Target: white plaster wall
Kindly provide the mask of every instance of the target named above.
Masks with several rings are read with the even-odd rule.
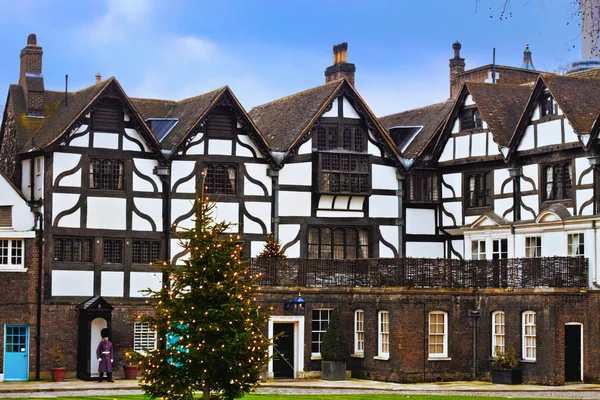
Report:
[[[378,146],[371,142],[371,140],[378,142],[374,138],[373,134],[370,130],[368,131],[370,140],[369,140],[367,145],[368,151],[369,154],[378,155],[382,154],[382,152]]]
[[[312,186],[312,167],[311,163],[291,163],[287,164],[280,170],[279,177],[279,185],[299,185]]]
[[[193,206],[193,200],[189,199],[171,199],[171,219],[170,224],[173,225],[175,221],[181,216],[186,214],[192,210]],[[188,229],[193,227],[192,216],[183,220],[178,222],[178,226],[182,228]]]
[[[465,99],[464,106],[470,106],[475,104],[475,102],[471,94],[468,94],[466,98]]]
[[[92,229],[107,229],[122,230],[126,229],[126,199],[122,198],[94,197],[88,197],[87,202],[88,209],[87,218],[87,228]]]
[[[510,178],[509,172],[507,168],[498,169],[494,170],[493,179],[494,177],[494,194],[501,194],[502,185],[506,180]],[[504,189],[504,193],[513,193],[513,182],[510,182],[505,185]]]
[[[81,159],[82,155],[56,152],[54,154],[52,170],[53,178],[53,183],[57,184],[57,178],[60,174],[77,166]],[[81,168],[73,174],[66,176],[60,181],[60,186],[71,187],[82,187]]]
[[[539,119],[540,117],[540,105],[536,106],[532,115],[532,116],[531,120],[534,121]]]
[[[171,171],[171,178],[172,190],[179,179],[183,178],[191,174],[194,169],[196,164],[195,161],[190,161],[176,160],[172,162]],[[181,184],[177,188],[177,193],[195,193],[196,185],[195,177],[191,177],[189,180]]]
[[[338,99],[337,97],[332,101],[332,105],[331,110],[328,111],[323,114],[322,117],[337,117],[338,115]]]
[[[464,241],[462,240],[453,240],[452,243],[453,249],[462,256],[464,257]],[[460,258],[453,253],[451,253],[451,258],[456,259]]]
[[[465,136],[459,136],[455,137],[456,144],[455,145],[455,157],[456,159],[465,158],[469,157],[469,140],[471,135],[467,135]]]
[[[58,214],[64,211],[71,209],[78,201],[81,195],[77,194],[73,194],[53,193],[53,219],[52,217],[53,225]],[[80,228],[80,208],[74,212],[61,218],[57,226],[62,227]],[[96,209],[97,214],[102,212],[98,209]],[[89,222],[89,215],[88,220]]]
[[[216,221],[224,221],[230,224],[230,225],[226,232],[231,233],[236,233],[240,231],[239,222],[239,203],[232,203],[216,202],[215,207],[214,217]]]
[[[139,159],[134,158],[133,162],[138,171],[145,176],[150,178],[157,185],[159,192],[162,192],[162,184],[158,176],[154,174],[154,169],[158,164],[157,160]],[[153,188],[151,184],[137,176],[137,174],[133,173],[133,191],[149,192],[153,192]]]
[[[123,150],[128,151],[141,151],[148,152],[149,150],[146,144],[146,141],[140,134],[137,130],[129,128],[125,128],[125,131],[128,136],[136,140],[143,145],[141,150],[140,147],[137,143],[131,140],[125,136],[123,136]]]
[[[87,133],[79,137],[73,139],[69,142],[69,146],[76,147],[83,147],[88,148],[89,146],[90,139],[90,135],[91,134]],[[87,125],[82,125],[79,130],[76,131],[79,132],[84,126],[86,130],[87,129]]]
[[[349,102],[345,96],[344,95],[343,102],[343,108],[344,118],[360,119],[360,117],[358,114]]]
[[[527,165],[522,167],[523,176],[524,176],[530,179],[535,183],[535,187],[529,182],[521,178],[520,179],[520,183],[521,191],[539,190],[538,169],[538,164],[533,164],[531,165]]]
[[[236,144],[236,155],[241,157],[264,158],[261,153],[252,141],[248,135],[238,135],[238,140],[246,145],[251,147],[255,151],[256,156],[254,156],[250,150],[243,146]]]
[[[406,208],[406,234],[435,234],[436,230],[436,214],[434,209],[414,209]]]
[[[538,199],[538,195],[532,195],[528,196],[524,196],[522,197],[522,201],[525,205],[534,210],[535,216],[532,216],[530,211],[527,211],[525,208],[521,207],[521,216],[523,220],[532,219],[533,219],[538,215],[539,211]]]
[[[185,247],[181,246],[180,241],[177,239],[171,239],[170,242],[170,259],[172,263],[174,258],[174,257],[181,252],[185,250]],[[177,265],[183,265],[183,261],[189,259],[189,253],[187,253],[179,258],[177,262]]]
[[[4,176],[0,174],[0,205],[5,206],[12,206],[12,220],[13,230],[18,231],[26,231],[31,230],[34,226],[34,216],[27,204],[10,183],[6,180]]]
[[[381,217],[384,218],[398,218],[398,211],[399,201],[397,196],[371,195],[369,202],[369,216],[373,218]]]
[[[22,173],[21,180],[21,191],[27,201],[31,200],[31,194],[30,190],[31,180],[30,171],[31,161],[30,159],[26,159],[21,162]],[[1,180],[4,180],[4,177],[0,177]]]
[[[406,242],[406,257],[425,258],[445,258],[444,249],[444,242]]]
[[[462,177],[461,173],[454,173],[452,174],[444,174],[442,177],[444,182],[448,185],[453,188],[456,197],[462,197]],[[453,198],[454,196],[451,190],[442,185],[442,198]]]
[[[478,156],[483,156],[487,155],[487,149],[486,138],[489,133],[479,133],[471,135],[471,157]]]
[[[579,211],[584,203],[589,200],[593,198],[593,189],[585,189],[581,190],[577,190],[576,195],[577,202],[576,207],[577,213],[579,216]],[[581,215],[593,215],[593,202],[589,204],[582,210]]]
[[[130,297],[146,297],[148,296],[140,292],[141,291],[149,288],[155,291],[160,290],[162,285],[162,273],[158,272],[155,273],[151,272],[130,272]]]
[[[397,169],[395,167],[373,164],[372,167],[372,189],[381,189],[398,190],[398,182],[396,177],[396,173]]]
[[[398,251],[399,237],[399,230],[398,226],[387,226],[383,225],[378,227],[382,238],[389,243]],[[388,247],[381,243],[380,242],[379,251],[379,256],[382,258],[393,258],[394,254],[392,250]]]
[[[306,192],[279,191],[279,216],[311,216],[311,192]]]
[[[271,203],[265,202],[245,202],[244,204],[247,212],[252,216],[261,220],[266,227],[268,232],[270,231],[271,223]],[[259,224],[253,221],[244,214],[244,218],[243,233],[256,233],[260,234],[264,232],[263,231]]]
[[[465,216],[464,221],[464,225],[470,225],[474,223],[480,216],[478,215],[474,215],[476,216]]]
[[[300,230],[300,226],[296,224],[284,225],[283,224],[279,226],[279,239],[282,246],[286,245],[294,240],[298,234]],[[300,240],[293,245],[286,249],[285,253],[288,258],[300,258]]]
[[[558,144],[562,143],[561,120],[553,120],[541,123],[537,125],[537,146],[540,147],[550,145]]]
[[[140,212],[149,216],[155,224],[157,231],[162,231],[162,199],[134,198],[133,201],[136,207]],[[133,212],[132,219],[132,229],[140,231],[152,231],[152,227],[150,223]]]
[[[213,155],[232,155],[232,140],[212,139],[208,139],[208,154]]]
[[[513,206],[513,202],[512,198],[504,198],[502,199],[498,199],[494,200],[494,212],[500,216],[502,217],[505,212]],[[507,215],[505,218],[509,217]]]
[[[101,271],[101,296],[108,297],[123,297],[124,293],[124,273],[119,271]]]
[[[451,133],[458,133],[460,130],[460,126],[458,118],[456,118],[453,123]]]
[[[493,136],[491,132],[488,132],[488,155],[497,155],[501,154],[497,143],[494,141]]]
[[[202,138],[204,137],[204,133],[198,133],[191,141],[189,146],[186,151],[186,155],[203,155],[204,153],[204,142],[201,142]]]
[[[59,270],[52,270],[52,283],[51,288],[52,296],[93,296],[94,272],[92,271],[81,271]]]
[[[312,139],[309,139],[299,147],[298,152],[299,156],[301,154],[311,154],[312,152]]]
[[[321,195],[319,199],[318,208],[321,209],[333,209],[333,204],[334,196],[330,195]]]
[[[526,150],[533,149],[535,144],[534,139],[535,141],[534,134],[534,126],[532,125],[528,125],[525,130],[524,134],[517,148],[517,151],[521,151]]]
[[[460,226],[462,223],[462,203],[459,201],[455,202],[446,202],[442,204],[446,212],[454,216],[457,225]],[[453,226],[454,224],[451,218],[450,218],[442,212],[442,224],[445,226]]]
[[[542,256],[546,257],[553,256],[565,256],[567,253],[567,242],[566,244],[567,236],[564,231],[555,231],[553,232],[544,232],[542,236]]]
[[[576,158],[575,161],[575,172],[574,176],[576,177],[575,183],[579,184],[580,179],[582,174],[586,169],[590,168],[589,160],[586,158]],[[593,184],[593,171],[588,172],[581,180],[581,184]]]
[[[570,122],[566,118],[564,123],[565,139],[565,143],[572,143],[580,141],[578,137],[575,133]]]
[[[35,158],[34,165],[35,170],[34,173],[34,199],[37,200],[43,199],[44,195],[44,184],[45,168],[44,157],[40,156]]]
[[[364,212],[360,211],[355,211],[333,210],[317,210],[316,215],[317,217],[328,218],[360,218],[364,217]]]
[[[514,257],[516,258],[520,258],[525,257],[525,239],[526,235],[522,233],[516,233],[514,236]],[[509,244],[511,241],[509,237],[509,239]],[[544,246],[544,244],[542,241],[542,246]]]
[[[250,246],[250,253],[251,251],[250,257],[253,258],[257,257],[260,252],[262,252],[266,243],[267,242],[259,241],[251,241]]]
[[[439,158],[440,162],[452,160],[453,159],[454,143],[454,138],[449,138],[446,144],[445,145],[443,150]]]
[[[260,181],[267,189],[267,194],[270,195],[272,194],[272,182],[271,177],[267,176],[268,165],[264,164],[256,164],[246,163],[245,167],[247,174],[255,180]],[[244,178],[244,195],[265,195],[264,191],[263,189],[246,178]]]
[[[118,146],[119,138],[119,134],[113,133],[94,132],[93,139],[93,147],[96,148],[119,149],[119,144]]]

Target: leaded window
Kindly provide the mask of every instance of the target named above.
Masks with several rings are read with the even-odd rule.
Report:
[[[123,240],[115,240],[105,239],[103,245],[103,263],[123,263]]]
[[[219,164],[206,164],[203,169],[204,179],[204,185],[205,193],[210,194],[236,194],[237,168],[235,165]]]
[[[324,193],[351,193],[355,194],[362,193],[369,193],[371,185],[370,176],[371,164],[369,155],[336,153],[319,153],[319,163],[321,167],[319,172],[320,180],[320,191]]]
[[[480,173],[470,174],[466,175],[465,187],[467,205],[466,203],[467,208],[476,207],[483,207],[491,205],[491,190],[492,186],[491,177],[491,173],[482,172]]]
[[[360,153],[367,151],[367,139],[364,129],[359,125],[353,124],[346,121],[340,131],[338,124],[322,124],[316,127],[316,133],[317,149],[323,151],[341,149]],[[341,136],[337,134],[341,132]]]
[[[461,130],[466,130],[478,128],[482,128],[482,121],[480,112],[475,108],[464,109],[461,115]]]
[[[541,117],[552,115],[556,115],[557,111],[553,97],[549,94],[543,96],[540,102],[540,111]]]
[[[571,162],[564,162],[551,165],[547,165],[543,167],[544,196],[544,200],[563,200],[572,198],[572,166]]]
[[[369,230],[364,228],[359,228],[337,227],[333,228],[329,227],[309,227],[308,244],[308,256],[312,259],[364,259],[369,257]]]
[[[430,171],[416,171],[408,176],[408,201],[416,203],[431,203],[439,201],[438,176],[436,172]]]
[[[54,245],[54,260],[64,262],[92,262],[92,239],[60,238],[56,238]]]
[[[97,159],[95,158],[90,160],[90,189],[115,190],[123,190],[123,179],[124,165],[123,161],[119,160]]]
[[[133,241],[132,246],[132,262],[135,263],[149,264],[157,261],[160,257],[160,242],[156,241]]]

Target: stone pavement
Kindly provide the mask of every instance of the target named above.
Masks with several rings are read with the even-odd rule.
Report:
[[[402,384],[353,379],[339,381],[303,380],[270,380],[261,384],[256,393],[289,394],[362,394],[369,393],[373,394],[384,393],[411,394],[451,394],[463,396],[539,397],[550,398],[600,398],[600,385],[594,384],[571,384],[563,386],[509,385],[501,385],[478,381]],[[0,398],[47,398],[61,396],[87,396],[117,394],[141,394],[137,380],[130,380],[118,379],[114,383],[74,380],[57,383],[48,381],[6,382],[0,383]]]

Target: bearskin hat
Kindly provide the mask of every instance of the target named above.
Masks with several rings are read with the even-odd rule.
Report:
[[[110,332],[108,328],[103,328],[101,331],[101,336],[102,338],[106,338],[110,336]]]

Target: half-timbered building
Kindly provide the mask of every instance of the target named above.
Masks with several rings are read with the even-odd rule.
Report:
[[[599,303],[597,288],[598,152],[599,74],[591,70],[562,77],[522,68],[486,66],[467,71],[457,42],[450,66],[451,97],[440,103],[377,118],[354,87],[355,65],[347,61],[347,44],[334,46],[334,63],[325,70],[325,84],[253,108],[248,114],[228,86],[182,101],[130,98],[115,78],[97,79],[94,85],[72,93],[45,90],[41,48],[32,34],[21,54],[20,83],[10,86],[0,136],[0,274],[10,290],[0,294],[1,364],[4,380],[46,377],[54,344],[62,343],[70,374],[88,380],[97,373],[92,351],[103,327],[111,328],[118,363],[123,348],[143,349],[157,345],[157,334],[134,317],[152,311],[143,291],[169,283],[154,260],[182,264],[188,255],[179,242],[180,230],[190,226],[194,199],[201,194],[216,202],[216,219],[231,222],[230,231],[238,236],[253,272],[262,272],[259,301],[274,308],[265,333],[278,338],[265,374],[273,378],[318,376],[321,362],[320,346],[333,309],[339,308],[353,348],[349,366],[352,376],[398,382],[485,378],[490,370],[490,358],[512,346],[519,351],[524,380],[533,383],[600,380],[597,364],[600,325],[594,315]],[[256,259],[271,231],[282,244],[286,260]],[[305,301],[299,309],[289,304],[300,295]]]

